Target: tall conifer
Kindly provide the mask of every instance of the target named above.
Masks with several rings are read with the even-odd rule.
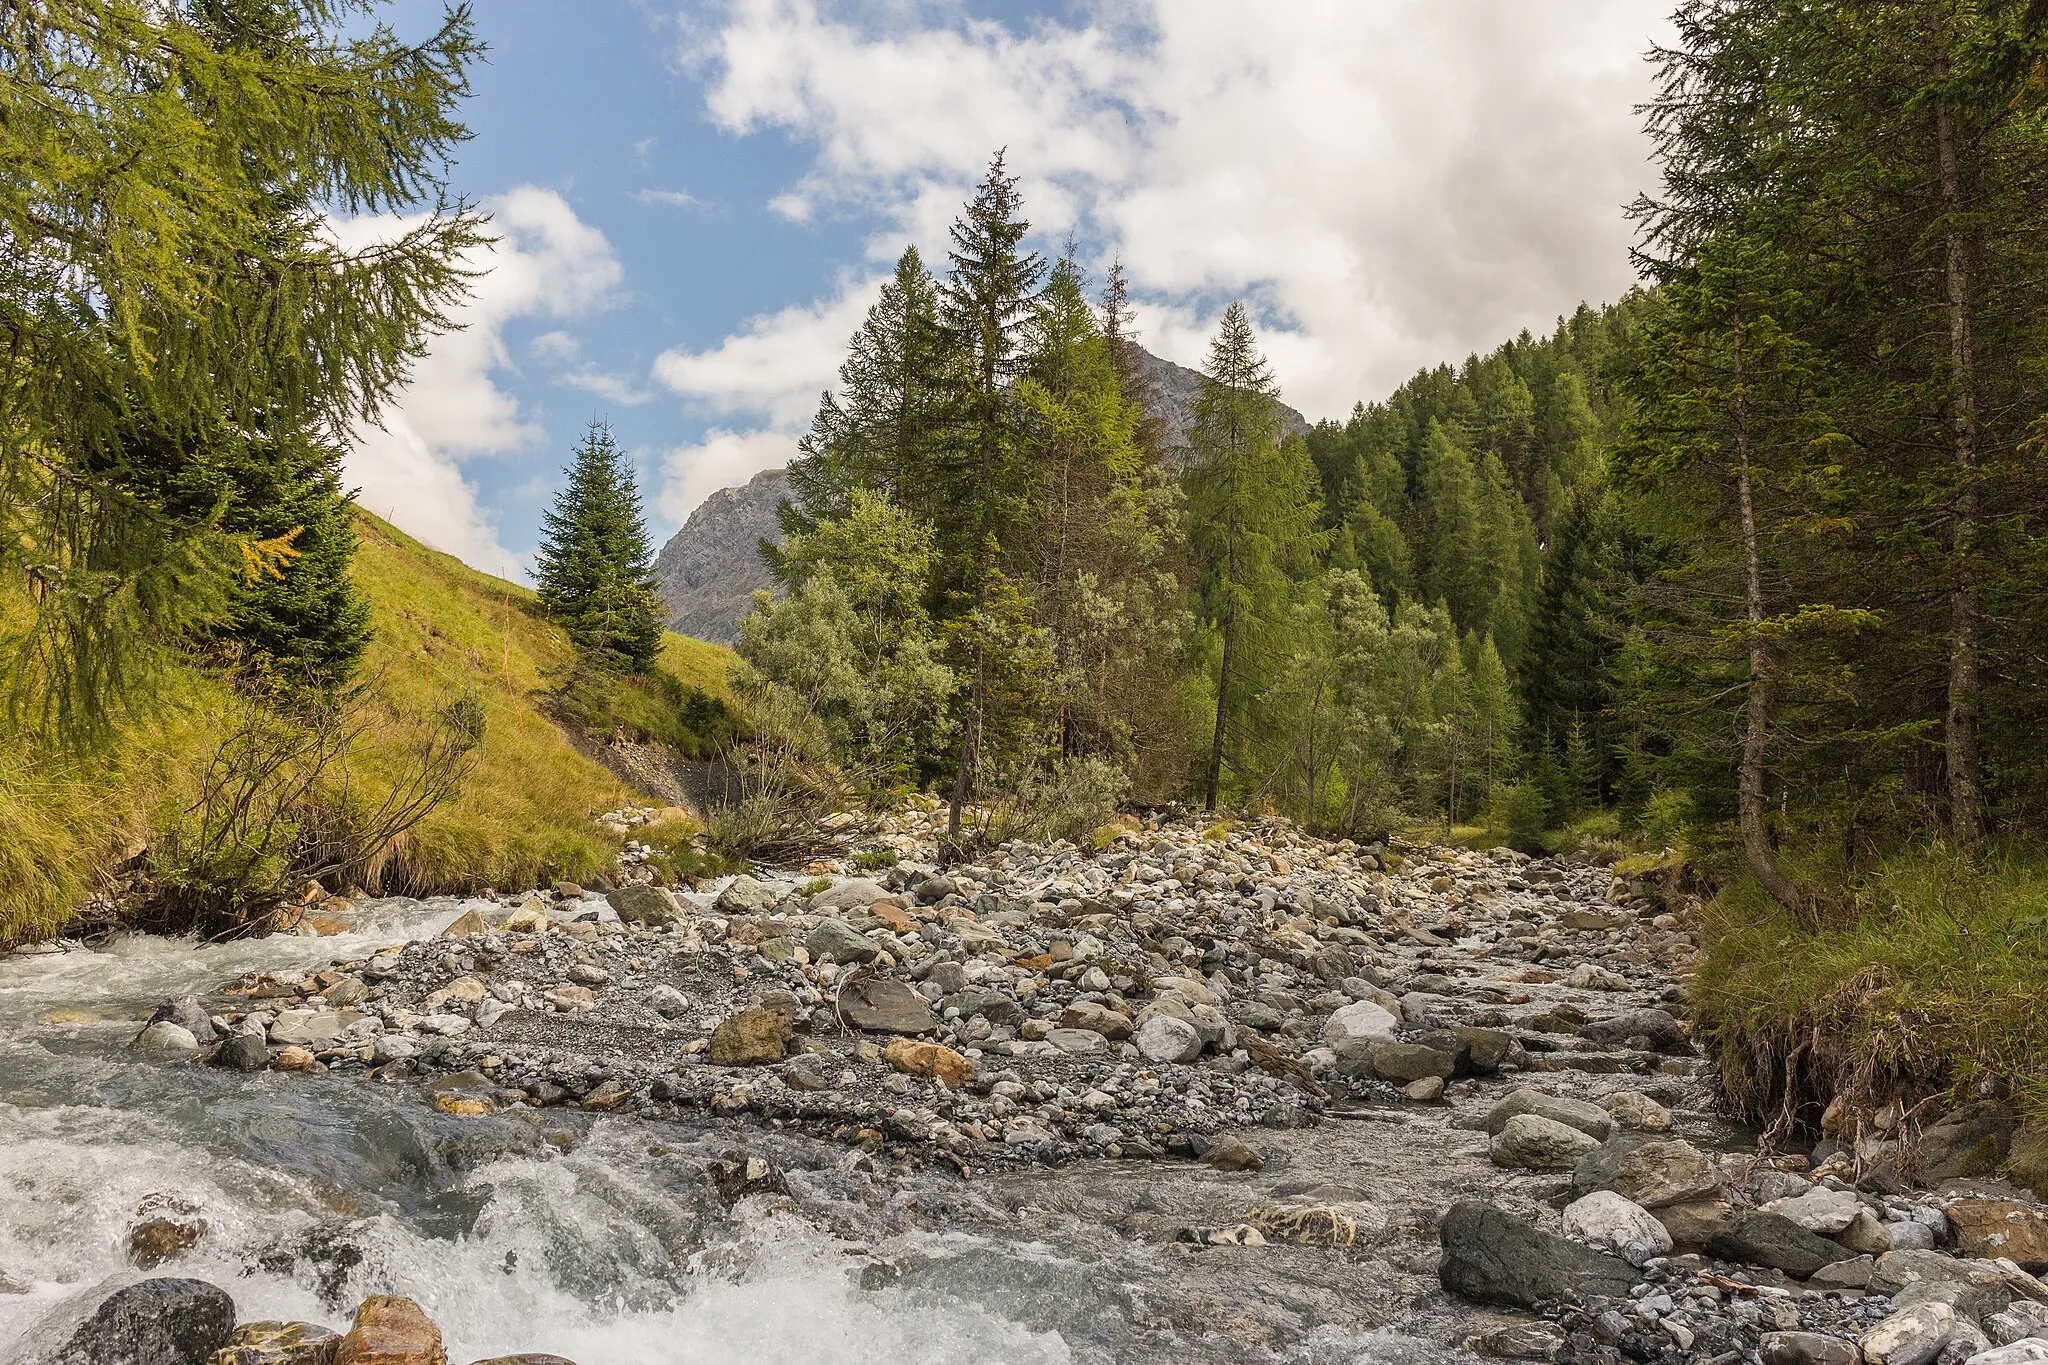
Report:
[[[652,575],[652,550],[631,465],[603,422],[593,421],[575,452],[566,483],[544,516],[535,570],[542,607],[584,651],[601,661],[615,659],[638,671],[650,666],[659,650],[664,618]]]

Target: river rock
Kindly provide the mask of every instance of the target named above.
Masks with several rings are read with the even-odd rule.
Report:
[[[1672,1015],[1660,1008],[1629,1012],[1606,1019],[1591,1021],[1581,1026],[1579,1033],[1583,1037],[1606,1046],[1621,1046],[1635,1039],[1646,1039],[1654,1051],[1683,1051],[1687,1042],[1683,1029]]]
[[[1464,1347],[1477,1354],[1498,1359],[1523,1360],[1548,1362],[1558,1360],[1567,1349],[1568,1339],[1562,1328],[1551,1323],[1540,1321],[1506,1322],[1485,1328],[1466,1338]]]
[[[819,922],[804,939],[804,947],[813,961],[840,964],[864,964],[874,961],[882,951],[872,939],[838,919],[826,919]]]
[[[877,882],[867,879],[851,879],[836,884],[810,898],[810,907],[815,910],[865,910],[889,898],[890,893]]]
[[[1487,1075],[1495,1073],[1506,1060],[1514,1045],[1513,1036],[1502,1030],[1468,1025],[1463,1025],[1452,1030],[1465,1044],[1463,1062],[1473,1073]]]
[[[1960,1260],[1936,1251],[1923,1249],[1903,1249],[1878,1257],[1871,1287],[1874,1291],[1895,1296],[1918,1281],[1968,1284],[1984,1288],[1996,1288],[2004,1286],[2006,1277],[1998,1267],[1981,1262]]]
[[[715,1066],[750,1066],[779,1062],[787,1055],[791,1020],[787,1012],[770,1006],[755,1004],[733,1013],[716,1027],[709,1038],[708,1057]]]
[[[1256,1172],[1264,1168],[1264,1158],[1248,1144],[1233,1136],[1225,1135],[1217,1137],[1203,1157],[1204,1162],[1214,1169],[1231,1172]]]
[[[1597,1191],[1573,1202],[1563,1210],[1563,1232],[1568,1236],[1618,1254],[1632,1265],[1641,1266],[1652,1258],[1670,1253],[1674,1240],[1650,1212],[1613,1191]]]
[[[912,987],[894,978],[861,976],[841,988],[837,1001],[838,1013],[849,1025],[870,1032],[901,1034],[920,1034],[934,1031],[938,1026],[938,1020],[929,1003]]]
[[[647,994],[646,1004],[666,1019],[675,1019],[689,1010],[690,1004],[688,997],[674,986],[664,983],[655,985]]]
[[[216,1052],[213,1059],[215,1065],[240,1072],[254,1072],[264,1070],[269,1064],[269,1054],[263,1035],[244,1033],[228,1038]]]
[[[447,1358],[438,1328],[416,1302],[403,1296],[377,1295],[364,1299],[355,1312],[354,1324],[337,1348],[333,1365],[447,1365]]]
[[[214,1285],[193,1279],[153,1278],[117,1289],[102,1300],[47,1360],[47,1365],[203,1365],[229,1338],[235,1327],[236,1307],[228,1294]]]
[[[1992,1174],[2006,1158],[2018,1121],[2009,1107],[1995,1100],[1979,1100],[1944,1114],[1920,1133],[1916,1146],[1917,1166],[1920,1178],[1930,1185],[1948,1179]]]
[[[1428,1077],[1446,1079],[1455,1074],[1457,1057],[1420,1044],[1382,1042],[1372,1045],[1368,1054],[1372,1073],[1380,1079],[1399,1084],[1415,1081]]]
[[[1342,1058],[1365,1055],[1373,1044],[1396,1041],[1399,1020],[1386,1009],[1370,1001],[1360,999],[1333,1012],[1324,1025],[1323,1042]]]
[[[1494,1165],[1510,1168],[1540,1170],[1571,1170],[1583,1156],[1599,1147],[1598,1141],[1580,1130],[1541,1115],[1524,1113],[1512,1116],[1494,1137],[1489,1150]]]
[[[1105,1055],[1109,1049],[1108,1040],[1101,1034],[1091,1030],[1056,1028],[1047,1033],[1045,1040],[1068,1056],[1079,1057]]]
[[[883,1060],[894,1069],[905,1074],[938,1080],[957,1090],[968,1084],[974,1076],[974,1065],[970,1059],[940,1044],[897,1037],[884,1048]]]
[[[199,1051],[200,1044],[190,1030],[166,1020],[149,1023],[135,1039],[132,1046],[138,1050],[168,1053],[186,1053]]]
[[[672,892],[665,888],[643,883],[624,886],[607,894],[605,898],[622,923],[661,927],[678,922],[682,917],[682,907]]]
[[[1760,1206],[1763,1211],[1785,1217],[1804,1229],[1826,1236],[1833,1236],[1848,1229],[1865,1210],[1860,1199],[1852,1192],[1815,1187],[1797,1196],[1772,1200]]]
[[[1679,1139],[1638,1140],[1623,1138],[1606,1144],[1574,1173],[1574,1188],[1582,1193],[1598,1188],[1612,1189],[1646,1208],[1654,1209],[1716,1196],[1721,1188],[1712,1162],[1694,1146]]]
[[[244,1324],[236,1328],[225,1345],[211,1357],[207,1365],[332,1365],[342,1335],[323,1326],[302,1322],[261,1321]]]
[[[216,1040],[218,1034],[207,1011],[197,997],[188,996],[164,1001],[153,1012],[150,1022],[166,1021],[179,1025],[191,1033],[199,1045],[203,1046]]]
[[[780,899],[779,894],[767,884],[749,875],[736,876],[719,895],[714,903],[716,909],[727,914],[750,914],[763,913],[773,909]]]
[[[1854,1257],[1849,1250],[1780,1216],[1757,1210],[1741,1210],[1731,1215],[1705,1244],[1707,1252],[1722,1259],[1770,1267],[1800,1278],[1808,1277],[1822,1266]]]
[[[2048,1362],[2048,1341],[2040,1338],[2026,1338],[1967,1357],[1971,1365],[2037,1365],[2041,1362]]]
[[[460,939],[486,932],[488,927],[480,911],[473,907],[462,912],[441,931],[439,937],[446,939]]]
[[[1622,1090],[1603,1097],[1599,1102],[1600,1107],[1608,1112],[1619,1127],[1629,1130],[1652,1133],[1668,1132],[1672,1128],[1673,1118],[1668,1108],[1640,1091]]]
[[[1986,1317],[1983,1326],[1989,1340],[1996,1345],[2002,1346],[2014,1343],[2030,1336],[2048,1337],[2048,1333],[2042,1330],[2048,1326],[2048,1304],[2029,1300],[2016,1300],[2006,1309]]]
[[[286,1009],[279,1013],[269,1032],[270,1043],[279,1046],[301,1046],[318,1050],[332,1045],[346,1029],[364,1019],[365,1015],[355,1011]]]
[[[153,1269],[172,1259],[199,1242],[206,1229],[205,1222],[196,1219],[184,1220],[158,1216],[147,1219],[131,1228],[128,1240],[128,1259],[140,1269]]]
[[[1856,1343],[1840,1338],[1807,1331],[1776,1331],[1764,1334],[1759,1344],[1759,1352],[1764,1365],[1859,1365],[1861,1355]]]
[[[1613,1118],[1597,1105],[1569,1098],[1549,1095],[1530,1087],[1521,1087],[1498,1102],[1488,1114],[1486,1126],[1488,1133],[1498,1135],[1512,1118],[1521,1115],[1534,1115],[1577,1129],[1593,1138],[1595,1147],[1607,1139],[1613,1128]]]
[[[1700,1250],[1708,1244],[1734,1212],[1732,1204],[1726,1200],[1716,1198],[1688,1201],[1666,1206],[1654,1211],[1654,1215],[1670,1234],[1676,1248],[1683,1250]]]
[[[1193,1025],[1184,1020],[1163,1014],[1153,1014],[1138,1026],[1133,1040],[1141,1055],[1151,1061],[1159,1063],[1188,1063],[1199,1057],[1203,1049],[1203,1040]]]
[[[1528,1308],[1541,1301],[1577,1295],[1625,1296],[1638,1277],[1636,1271],[1621,1259],[1540,1230],[1494,1206],[1480,1201],[1463,1201],[1453,1205],[1439,1226],[1443,1255],[1438,1274],[1445,1289],[1476,1301]]]
[[[575,1363],[563,1357],[544,1353],[523,1353],[515,1355],[494,1357],[474,1362],[473,1365],[575,1365]]]
[[[1954,1310],[1943,1304],[1921,1304],[1895,1312],[1864,1332],[1858,1342],[1867,1365],[1927,1365],[1948,1341],[1957,1326]]]
[[[1961,1199],[1947,1205],[1946,1212],[1955,1229],[1957,1249],[1964,1255],[1986,1259],[2008,1258],[2030,1273],[2048,1269],[2048,1210],[2015,1201],[1991,1199]]]

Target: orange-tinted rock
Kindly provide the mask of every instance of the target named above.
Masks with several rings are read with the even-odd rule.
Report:
[[[154,1269],[197,1243],[206,1229],[202,1221],[154,1217],[138,1224],[130,1231],[128,1252],[131,1263],[142,1269]]]
[[[1948,1205],[1945,1212],[1956,1230],[1958,1249],[1966,1255],[1987,1259],[2007,1258],[2033,1273],[2048,1267],[2048,1210],[2016,1201],[1985,1199],[1962,1199]]]
[[[262,1321],[244,1324],[236,1328],[226,1345],[210,1358],[208,1365],[333,1365],[342,1336],[328,1328],[304,1322]]]
[[[958,1089],[972,1080],[975,1067],[970,1059],[940,1044],[899,1038],[890,1042],[884,1051],[884,1060],[897,1071],[912,1075],[940,1080],[950,1088]]]
[[[378,1295],[365,1299],[356,1310],[354,1326],[338,1345],[332,1365],[447,1365],[447,1356],[437,1327],[415,1301],[401,1296]]]

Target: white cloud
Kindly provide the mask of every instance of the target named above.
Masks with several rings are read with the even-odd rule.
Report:
[[[362,504],[408,531],[490,573],[516,574],[520,561],[500,543],[493,520],[478,504],[475,485],[462,474],[464,461],[528,450],[544,436],[498,379],[515,368],[503,334],[506,324],[517,318],[570,318],[608,305],[623,273],[604,234],[582,222],[560,195],[528,185],[486,203],[498,242],[478,250],[467,263],[477,274],[470,297],[454,311],[458,328],[435,338],[407,384],[387,407],[380,423],[354,434],[345,475],[362,489]],[[364,217],[332,225],[343,245],[362,246],[405,226],[391,217]],[[578,352],[574,337],[556,330],[536,339],[529,351],[538,356],[568,360]]]
[[[654,361],[653,377],[703,412],[714,417],[754,416],[783,431],[802,430],[815,411],[821,392],[832,384],[850,338],[859,329],[880,288],[882,277],[843,277],[835,296],[748,319],[739,330],[712,349],[697,352],[672,347]]]
[[[703,201],[685,191],[654,188],[644,188],[634,193],[635,200],[646,205],[677,207],[703,207]]]
[[[1394,0],[1249,6],[1238,0],[1096,0],[1089,23],[1007,27],[911,0],[727,0],[712,21],[690,21],[684,60],[702,75],[709,117],[733,135],[780,129],[815,148],[811,168],[770,203],[796,222],[830,212],[874,214],[884,225],[868,255],[886,259],[905,238],[934,249],[993,148],[1006,147],[1036,229],[1049,241],[1071,230],[1126,262],[1154,350],[1193,364],[1224,300],[1247,298],[1291,400],[1314,418],[1384,394],[1418,368],[1494,345],[1526,326],[1541,331],[1583,299],[1611,299],[1632,283],[1621,205],[1652,180],[1634,106],[1649,93],[1643,50],[1669,33],[1668,0]],[[800,317],[845,304],[838,298],[757,321],[698,360],[769,349]],[[838,356],[778,356],[778,391],[808,391],[829,382]],[[736,390],[724,411],[744,413],[746,390]]]

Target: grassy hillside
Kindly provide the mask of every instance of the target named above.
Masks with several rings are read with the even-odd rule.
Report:
[[[643,799],[573,747],[543,701],[571,675],[575,654],[563,633],[536,615],[532,591],[474,570],[365,513],[358,513],[362,546],[353,570],[372,606],[375,635],[363,668],[366,726],[349,756],[349,777],[373,792],[399,771],[408,738],[449,702],[468,695],[480,702],[486,723],[476,770],[461,792],[403,839],[378,872],[379,889],[421,892],[532,884],[591,872],[611,860],[616,843],[590,822],[591,814]],[[68,758],[34,750],[20,736],[0,734],[0,849],[0,946],[58,933],[103,872],[132,854],[190,803],[220,736],[230,730],[240,702],[220,680],[192,668],[173,673],[150,714],[123,721],[106,750]],[[587,684],[576,694],[605,730],[703,747],[705,703],[678,712],[672,701],[694,689],[724,700],[731,653],[720,647],[670,635],[654,680]]]

